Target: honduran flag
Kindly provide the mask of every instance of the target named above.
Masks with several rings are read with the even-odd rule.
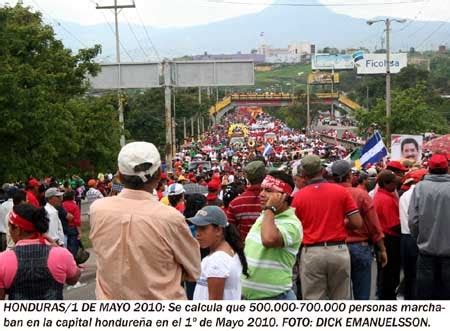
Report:
[[[271,144],[267,144],[264,149],[263,153],[263,157],[265,157],[273,153],[274,152],[273,148]]]
[[[385,145],[379,132],[377,130],[374,135],[368,140],[362,149],[361,152],[360,162],[363,167],[369,163],[373,164],[383,159],[388,153],[387,149]]]

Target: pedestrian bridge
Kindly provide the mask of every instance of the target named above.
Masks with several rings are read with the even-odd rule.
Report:
[[[239,106],[258,106],[262,107],[267,106],[286,106],[300,100],[305,103],[307,98],[306,94],[276,93],[232,93],[225,97],[210,108],[209,113],[211,117],[218,117],[217,120],[233,108]],[[335,103],[336,106],[353,110],[362,108],[360,105],[350,99],[342,93],[335,92],[333,93],[314,93],[315,99],[310,102],[313,103],[319,103],[330,104]],[[316,100],[317,97],[320,100]]]

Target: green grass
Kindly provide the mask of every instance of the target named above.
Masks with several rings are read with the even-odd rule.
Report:
[[[278,92],[281,87],[283,91],[289,92],[293,87],[296,91],[299,87],[300,88],[304,89],[308,74],[311,70],[311,66],[303,64],[294,64],[290,65],[274,65],[272,71],[266,72],[256,72],[255,77],[255,86],[258,88],[263,88],[278,87]],[[297,74],[302,72],[304,73],[300,76]]]
[[[81,227],[81,241],[83,244],[85,249],[86,248],[91,248],[92,246],[92,244],[90,240],[89,239],[90,226],[90,222],[82,222]]]

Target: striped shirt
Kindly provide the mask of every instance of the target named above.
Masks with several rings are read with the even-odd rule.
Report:
[[[262,222],[263,218],[262,215],[257,219],[247,236],[244,250],[247,260],[249,277],[242,276],[243,295],[247,300],[263,299],[267,299],[284,293],[292,288],[292,272],[303,236],[302,225],[296,216],[294,208],[290,208],[274,217],[276,226],[283,237],[284,247],[278,248],[267,248],[262,244],[261,233]]]
[[[259,195],[261,191],[261,184],[249,186],[243,193],[231,201],[227,210],[227,216],[229,223],[234,224],[237,228],[240,234],[242,240],[244,241],[250,229],[260,215],[262,210],[260,199]]]
[[[91,187],[86,193],[86,198],[90,206],[94,202],[95,200],[100,199],[104,197],[100,191],[95,188]]]

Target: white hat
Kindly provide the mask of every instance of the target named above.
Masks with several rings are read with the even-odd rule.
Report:
[[[55,196],[59,197],[63,196],[64,193],[58,190],[59,189],[55,187],[51,187],[45,191],[45,198],[49,199],[50,198]]]
[[[152,143],[144,142],[133,142],[124,146],[121,150],[118,156],[118,166],[121,174],[131,176],[139,176],[144,183],[148,181],[146,175],[152,176],[159,169],[161,164],[160,155],[156,147]]]
[[[171,184],[168,188],[168,195],[170,196],[175,195],[179,195],[186,192],[185,191],[183,185],[182,185],[178,183],[173,183],[175,184]]]
[[[367,169],[366,171],[370,178],[371,177],[375,177],[377,176],[377,172],[376,168],[370,167],[372,168]]]

